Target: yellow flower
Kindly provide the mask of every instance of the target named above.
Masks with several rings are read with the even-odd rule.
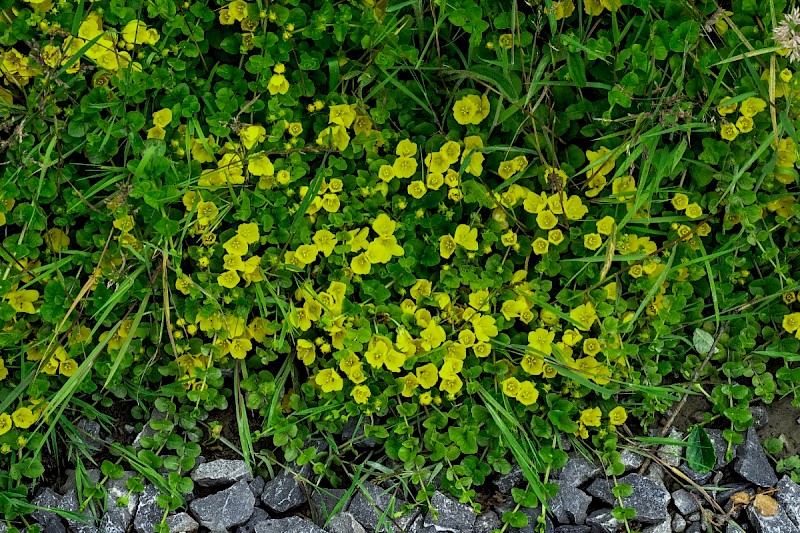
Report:
[[[569,314],[571,319],[578,323],[578,328],[584,331],[590,329],[593,324],[598,318],[594,307],[592,303],[588,302],[579,306],[569,312]]]
[[[506,180],[513,176],[517,171],[516,164],[512,160],[508,160],[500,163],[498,169],[498,173],[502,179]]]
[[[593,251],[598,249],[602,244],[603,241],[601,236],[596,233],[591,233],[584,235],[584,244],[585,248]]]
[[[735,124],[740,133],[748,133],[753,130],[754,124],[752,118],[744,116],[740,116],[737,120]]]
[[[528,332],[528,346],[544,355],[552,355],[552,344],[554,340],[555,333],[542,328],[536,328],[538,329]]]
[[[36,417],[33,413],[31,409],[27,407],[20,407],[12,413],[11,417],[15,425],[16,426],[21,429],[27,429],[36,421]]]
[[[721,137],[728,141],[733,141],[737,136],[739,132],[738,128],[732,123],[724,123],[721,128],[720,133]]]
[[[315,376],[315,381],[318,386],[320,386],[321,390],[325,393],[342,390],[343,386],[343,380],[339,374],[333,369],[323,369]]]
[[[394,174],[397,178],[409,178],[413,176],[417,169],[417,161],[412,157],[400,156],[393,163],[392,167]]]
[[[395,176],[395,172],[393,166],[389,165],[382,165],[378,172],[378,177],[383,181],[387,183],[391,181]]]
[[[350,267],[353,273],[360,275],[366,275],[371,271],[371,267],[372,263],[370,261],[367,257],[365,253],[360,253],[351,259]]]
[[[581,220],[588,212],[588,208],[583,204],[581,199],[576,195],[571,195],[563,206],[564,213],[569,220]]]
[[[303,133],[303,125],[299,122],[286,123],[286,129],[293,138],[297,137]]]
[[[545,230],[549,230],[554,228],[558,222],[557,217],[549,210],[545,209],[537,213],[536,220],[537,224],[541,229]]]
[[[519,391],[521,383],[515,378],[511,377],[506,379],[501,382],[503,393],[507,396],[515,398]]]
[[[271,95],[281,94],[285,94],[288,92],[290,85],[286,77],[282,74],[273,74],[270,78],[267,88]]]
[[[247,244],[253,244],[259,241],[259,226],[255,223],[243,223],[238,225],[237,230],[237,235],[242,237]]]
[[[452,395],[454,395],[460,391],[463,386],[463,382],[457,374],[453,373],[440,373],[441,381],[439,385],[439,390],[446,392]]]
[[[521,382],[515,398],[521,403],[526,406],[532,405],[537,401],[539,394],[538,390],[535,387],[529,380]]]
[[[0,435],[7,433],[13,427],[12,420],[11,416],[7,413],[3,412],[5,413],[0,414]]]
[[[580,422],[586,426],[593,427],[599,426],[600,424],[602,413],[599,407],[584,409],[581,413],[580,418]]]
[[[599,342],[596,338],[587,338],[583,343],[583,352],[592,357],[601,351],[601,346]]]
[[[544,366],[544,359],[541,355],[530,353],[522,357],[520,365],[526,373],[533,375],[538,375],[542,374]]]
[[[319,251],[318,247],[314,244],[310,245],[305,244],[299,246],[295,252],[295,257],[301,264],[306,265],[313,263],[316,259],[317,255]]]
[[[532,246],[532,250],[535,254],[540,255],[548,254],[550,241],[545,239],[540,236],[533,241]],[[552,234],[557,231],[561,234],[560,230],[551,230],[548,234]],[[563,235],[561,235],[560,240],[563,240]]]
[[[35,290],[21,290],[8,292],[4,297],[15,311],[18,312],[30,314],[34,314],[36,311],[33,304],[39,297],[39,292]]]
[[[515,232],[510,230],[501,236],[501,243],[508,247],[514,246],[517,242],[517,236]]]
[[[71,241],[64,231],[58,228],[52,228],[44,234],[44,240],[49,249],[55,253],[59,253],[68,247]]]
[[[414,154],[416,156],[418,145],[408,139],[403,139],[397,144],[395,153],[398,157],[402,157],[413,158]]]
[[[479,342],[472,347],[475,354],[478,357],[484,358],[489,356],[491,353],[491,344],[484,342]]]
[[[230,254],[234,255],[243,256],[247,254],[248,250],[248,244],[246,239],[238,234],[231,238],[223,244],[223,248]]]
[[[627,414],[625,409],[621,406],[617,406],[608,413],[610,423],[615,426],[623,425],[627,419]]]
[[[249,351],[252,350],[252,345],[251,341],[245,338],[241,337],[240,338],[236,338],[227,341],[230,355],[235,359],[244,359]]]
[[[727,104],[724,103],[732,98],[730,97],[724,97],[721,101],[717,109],[718,112],[721,116],[725,116],[732,113],[736,111],[738,105],[737,103]]]
[[[346,128],[350,127],[356,118],[355,107],[354,105],[344,104],[329,106],[329,117],[328,124],[337,124]]]
[[[599,234],[608,236],[612,234],[615,223],[615,219],[611,216],[607,216],[597,221],[596,226]]]
[[[217,277],[217,282],[220,286],[231,289],[237,286],[240,280],[239,276],[234,270],[229,270]]]
[[[677,210],[681,211],[687,208],[689,204],[689,200],[688,196],[682,193],[676,193],[673,197],[671,201],[673,207]]]
[[[274,167],[267,155],[263,152],[258,153],[250,156],[248,163],[248,171],[255,176],[270,176],[274,175]]]
[[[782,322],[782,326],[787,332],[792,333],[796,332],[800,326],[800,313],[796,312],[784,316]]]
[[[152,114],[153,124],[161,128],[165,128],[171,123],[172,119],[172,113],[170,109],[164,108]]]
[[[603,163],[598,166],[596,166],[587,172],[587,177],[590,178],[599,175],[605,176],[613,170],[615,165],[615,159],[612,157],[608,157]],[[600,147],[597,151],[587,150],[586,153],[586,157],[590,164],[605,158],[611,151],[608,147]]]
[[[478,313],[475,313],[470,320],[473,330],[478,341],[485,342],[489,342],[491,338],[498,336],[498,330],[495,319],[489,315],[482,315]]]
[[[449,259],[455,251],[456,247],[456,243],[451,235],[445,235],[439,238],[439,252],[441,257],[445,259]]]
[[[766,108],[766,103],[763,99],[756,97],[750,97],[745,100],[741,105],[740,110],[741,115],[748,117],[752,117]]]
[[[427,192],[427,188],[424,182],[420,180],[415,180],[410,183],[407,188],[407,193],[416,199],[422,198]]]
[[[439,375],[437,367],[431,363],[427,364],[417,368],[415,372],[418,383],[424,388],[429,389],[436,385]]]
[[[686,216],[692,219],[699,218],[703,213],[702,208],[696,203],[690,203],[686,208],[685,212]]]
[[[162,140],[165,138],[166,132],[162,127],[156,125],[151,128],[147,130],[147,139],[155,139]]]
[[[329,257],[331,254],[338,241],[337,237],[331,232],[327,230],[319,230],[313,235],[312,240],[325,257]]]
[[[440,149],[439,153],[441,154],[447,164],[451,165],[457,162],[461,153],[461,146],[455,141],[450,140],[446,142]]]
[[[246,149],[251,149],[256,143],[263,142],[266,138],[266,129],[260,125],[248,125],[239,130],[239,137]]]
[[[573,13],[575,8],[573,0],[561,0],[554,3],[555,12],[555,17],[556,21],[561,20],[568,17]]]
[[[456,229],[454,237],[454,242],[469,251],[474,251],[478,250],[478,245],[477,238],[478,232],[477,228],[471,228],[464,224],[459,224]]]
[[[371,395],[370,389],[365,385],[358,385],[351,390],[351,395],[356,403],[361,404],[365,404],[368,400]]]
[[[473,100],[466,96],[455,103],[453,109],[454,118],[460,125],[475,124],[475,118],[480,116],[480,110]]]

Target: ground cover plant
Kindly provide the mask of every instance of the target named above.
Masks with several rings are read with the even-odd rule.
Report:
[[[339,434],[349,421],[383,446],[368,457],[424,504],[437,477],[445,490],[478,508],[483,481],[520,463],[531,487],[514,495],[520,505],[541,505],[553,489],[546,474],[563,465],[565,440],[600,458],[610,475],[620,474],[621,439],[638,437],[684,394],[703,394],[713,405],[704,422],[724,428],[731,443],[753,423],[748,404],[797,394],[800,311],[798,307],[797,103],[800,14],[784,1],[562,0],[338,1],[0,0],[0,207],[2,275],[0,282],[0,515],[20,526],[33,509],[28,500],[48,466],[102,461],[104,476],[118,477],[124,467],[141,473],[128,486],[139,491],[145,478],[162,488],[164,509],[177,509],[193,485],[186,475],[200,453],[221,441],[261,470],[289,461],[310,462],[324,484],[349,487],[365,468],[354,445],[324,459],[307,443]],[[75,423],[83,415],[109,426],[123,413],[155,430],[137,449],[114,443],[99,460],[87,452]],[[699,469],[708,461],[700,428],[693,436]],[[154,406],[165,416],[148,421]]]

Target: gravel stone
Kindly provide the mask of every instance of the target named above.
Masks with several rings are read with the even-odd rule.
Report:
[[[668,518],[657,524],[644,529],[643,533],[672,533],[671,520]]]
[[[699,510],[699,505],[695,497],[688,491],[684,489],[680,489],[672,493],[673,502],[678,510],[683,515],[687,515]]]
[[[705,429],[714,447],[716,454],[716,464],[714,470],[719,470],[731,462],[725,459],[725,455],[727,451],[728,444],[723,435],[723,430],[717,429]],[[736,444],[731,446],[732,456],[732,460],[736,458],[737,451],[740,445]]]
[[[497,479],[493,483],[498,492],[505,494],[510,494],[512,488],[516,487],[524,478],[524,474],[521,467],[517,464],[515,464],[509,473],[501,476]]]
[[[250,483],[253,479],[244,460],[238,460],[218,459],[213,461],[201,464],[196,466],[191,475],[191,479],[201,487],[229,486],[241,480]]]
[[[372,419],[370,418],[362,420],[362,424],[358,425],[359,419],[356,417],[351,417],[344,424],[341,435],[343,441],[348,441],[353,440],[356,448],[363,449],[369,449],[374,448],[379,444],[373,437],[365,438],[364,426],[372,423]]]
[[[259,500],[263,492],[265,485],[265,480],[261,476],[257,476],[254,480],[250,482],[248,486],[256,499]]]
[[[495,529],[499,529],[502,527],[502,523],[498,515],[493,511],[487,511],[477,517],[473,529],[473,533],[492,533]]]
[[[100,530],[104,533],[126,533],[132,521],[137,509],[139,501],[139,493],[129,493],[126,480],[135,474],[132,472],[126,472],[122,478],[109,480],[106,485],[106,501],[105,505],[106,513],[102,518],[100,522]],[[117,500],[122,497],[127,497],[128,501],[127,505],[120,507],[117,504]]]
[[[745,439],[738,451],[738,456],[734,464],[734,470],[745,479],[761,487],[770,487],[777,484],[778,479],[764,451],[755,429],[751,427],[748,431]]]
[[[198,531],[199,525],[187,512],[181,512],[176,514],[172,515],[167,518],[167,522],[170,533],[194,533]]]
[[[613,517],[611,509],[601,509],[589,515],[586,522],[591,528],[592,533],[616,533],[622,524],[623,523]]]
[[[592,528],[588,526],[584,525],[563,525],[565,526],[560,526],[555,529],[555,533],[592,533]]]
[[[261,501],[268,509],[277,513],[284,513],[298,507],[307,502],[307,496],[303,484],[292,473],[287,470],[283,470],[275,477],[265,483],[264,489],[261,495]]]
[[[399,511],[405,502],[401,499],[394,496],[394,491],[390,489],[384,489],[370,482],[363,482],[362,488],[353,499],[349,506],[348,510],[364,528],[370,531],[376,531],[378,524],[383,523],[378,533],[404,530],[415,521],[416,515],[403,516],[394,520],[395,526],[391,525],[392,521],[385,515]]]
[[[76,480],[76,473],[74,469],[69,469],[66,471],[67,479],[61,488],[60,492],[65,495],[71,491],[76,490],[77,485]],[[86,472],[86,476],[89,481],[94,484],[99,483],[101,473],[99,469],[88,469]]]
[[[800,527],[800,485],[794,482],[787,476],[783,476],[778,483],[776,498],[779,504],[784,510],[788,516],[799,529]]]
[[[312,518],[317,524],[322,525],[332,515],[335,508],[339,501],[343,499],[347,491],[343,489],[326,489],[320,488],[312,491],[310,497],[310,506]],[[350,501],[346,501],[339,512],[346,511]]]
[[[764,406],[758,405],[754,405],[749,408],[751,414],[753,418],[753,425],[754,429],[758,431],[764,428],[768,424],[769,418],[768,411]]]
[[[713,470],[706,473],[701,473],[696,471],[689,467],[687,463],[683,463],[679,466],[679,470],[683,473],[689,478],[696,483],[700,485],[707,483],[714,473]]]
[[[255,504],[255,499],[247,484],[243,479],[223,491],[202,498],[198,498],[192,501],[189,506],[191,514],[202,526],[215,531],[227,530],[235,526],[245,523],[252,515]]]
[[[62,496],[49,488],[45,488],[33,499],[32,504],[40,507],[59,508],[59,504],[62,498]],[[61,522],[61,519],[59,515],[52,511],[38,510],[32,513],[33,518],[41,525],[44,526],[51,522]]]
[[[751,523],[754,527],[757,533],[800,533],[798,529],[791,520],[785,511],[779,505],[778,511],[775,515],[768,517],[763,515],[754,508],[753,504],[747,507],[747,515]]]
[[[236,529],[237,533],[254,533],[256,525],[262,522],[271,518],[269,514],[266,511],[259,507],[255,507],[253,511],[252,515],[246,523],[240,526]]]
[[[67,529],[61,521],[51,521],[41,529],[41,533],[67,533]],[[4,533],[8,530],[0,526],[0,533]],[[3,523],[2,526],[6,526]]]
[[[138,506],[134,519],[134,527],[137,533],[153,533],[155,525],[161,522],[163,514],[163,509],[157,505],[156,500],[159,493],[158,488],[153,485],[148,484],[140,495]]]
[[[582,490],[565,484],[560,480],[554,480],[559,486],[559,490],[555,497],[548,501],[548,505],[557,521],[563,524],[573,524],[580,525],[585,523],[592,498]]]
[[[621,453],[620,461],[625,467],[626,472],[637,469],[643,464],[644,460],[642,456],[631,451],[625,448]]]
[[[582,456],[574,453],[569,459],[564,467],[558,475],[558,478],[564,485],[576,488],[600,474],[601,470],[601,466],[592,463]]]
[[[702,533],[702,529],[699,523],[693,523],[691,524],[690,524],[686,531],[686,533]]]
[[[97,421],[82,418],[77,422],[75,426],[78,430],[78,437],[83,443],[89,451],[96,452],[100,451],[103,447],[103,442],[100,437],[101,427]]]
[[[662,459],[666,463],[674,467],[678,467],[683,459],[684,446],[676,445],[661,445],[655,454]],[[672,427],[667,437],[674,440],[683,441],[684,435],[675,428]]]
[[[324,533],[326,531],[309,521],[300,517],[295,516],[281,519],[271,519],[263,521],[255,526],[254,533]]]
[[[333,516],[327,526],[328,533],[366,533],[366,531],[362,525],[358,523],[358,522],[352,514],[347,512],[340,512]]]
[[[74,520],[67,519],[68,528],[75,533],[98,533],[99,531],[95,524],[95,517],[87,516],[90,520],[90,523],[85,523]],[[58,507],[63,510],[70,511],[76,513],[80,513],[77,492],[76,488],[68,492],[64,495],[59,503]]]
[[[674,533],[684,533],[687,527],[687,523],[683,516],[677,514],[673,517],[672,524],[672,529]]]
[[[619,479],[619,483],[626,483],[631,485],[633,492],[629,497],[623,499],[623,505],[636,510],[636,521],[648,524],[656,524],[668,518],[667,504],[672,496],[661,486],[649,479],[637,474],[629,474]],[[608,480],[602,479],[597,479],[587,488],[587,492],[611,505],[617,505],[617,501],[612,492],[612,488]]]
[[[436,490],[431,499],[431,507],[438,512],[438,516],[435,520],[431,510],[426,514],[423,525],[426,527],[435,526],[438,531],[456,532],[465,531],[472,531],[476,518],[476,514],[471,506],[459,502]]]

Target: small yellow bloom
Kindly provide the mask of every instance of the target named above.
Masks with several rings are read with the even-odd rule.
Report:
[[[673,197],[671,201],[672,205],[676,210],[681,211],[686,209],[689,204],[689,200],[688,196],[682,193],[676,193]]]
[[[33,413],[31,409],[27,407],[20,407],[12,413],[11,417],[14,423],[14,425],[21,429],[27,429],[36,421],[36,417]]]
[[[732,141],[739,135],[739,131],[735,124],[731,123],[724,123],[720,130],[720,134],[722,138],[728,141]]]
[[[699,218],[703,213],[702,208],[696,203],[690,203],[686,208],[685,212],[686,216],[692,219]]]
[[[756,97],[747,98],[741,105],[740,110],[741,114],[746,117],[752,117],[766,108],[766,103],[763,99]]]
[[[595,427],[600,425],[602,413],[599,407],[584,409],[581,413],[580,418],[580,422],[589,427]]]
[[[333,369],[323,369],[315,376],[315,381],[318,386],[320,386],[321,390],[325,393],[342,390],[343,386],[343,380],[339,374]]]
[[[584,235],[584,244],[585,248],[593,251],[598,249],[602,244],[603,241],[601,235],[594,233],[591,233]]]
[[[730,97],[724,97],[721,101],[717,109],[718,113],[722,116],[725,116],[732,113],[736,111],[738,105],[737,103],[729,104],[724,103],[732,98]]]
[[[351,390],[351,395],[356,403],[361,404],[365,404],[368,400],[371,395],[370,389],[365,385],[358,385]]]
[[[617,406],[608,413],[610,423],[615,426],[623,425],[627,419],[627,414],[625,408],[621,406]]]

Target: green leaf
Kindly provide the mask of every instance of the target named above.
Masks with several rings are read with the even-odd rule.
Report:
[[[612,492],[615,497],[620,498],[626,498],[632,495],[633,491],[633,487],[627,483],[621,483],[612,488]]]
[[[388,430],[384,426],[374,425],[364,425],[364,433],[366,438],[373,437],[383,439],[389,436]]]
[[[577,53],[569,53],[567,57],[567,69],[571,78],[578,87],[585,87],[587,83],[585,64],[581,55]]]
[[[512,527],[517,528],[522,528],[528,526],[528,518],[526,514],[521,511],[506,511],[502,517],[502,521]]]
[[[123,477],[124,473],[124,468],[120,465],[111,462],[107,460],[104,460],[101,466],[101,472],[106,476],[113,479],[119,479]]]
[[[25,477],[32,479],[35,479],[41,476],[45,470],[39,458],[35,457],[28,457],[20,460],[11,466],[10,471],[11,478],[18,481]]]
[[[714,467],[716,463],[716,452],[712,443],[706,431],[701,426],[694,426],[691,431],[688,438],[688,446],[686,452],[686,459],[688,466],[698,473],[706,473],[711,471]]]
[[[693,334],[693,344],[695,349],[700,355],[704,355],[708,354],[711,348],[714,343],[714,339],[712,335],[704,330],[697,328]],[[714,353],[717,353],[720,349],[715,347]]]

